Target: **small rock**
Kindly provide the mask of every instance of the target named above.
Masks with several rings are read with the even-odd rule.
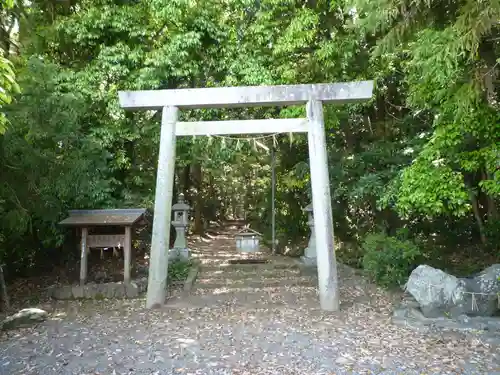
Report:
[[[337,358],[335,362],[340,365],[347,365],[352,363],[352,360],[346,357],[342,356],[341,356]]]
[[[49,314],[44,310],[36,308],[27,308],[21,310],[15,314],[10,316],[3,320],[1,326],[3,330],[12,329],[31,325],[35,323],[42,322],[46,320]]]

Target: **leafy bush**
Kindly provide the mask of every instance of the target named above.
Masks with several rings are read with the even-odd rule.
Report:
[[[499,242],[500,244],[500,219],[489,219],[485,224],[485,233],[484,233],[487,239],[489,248],[496,250],[498,247]]]
[[[395,237],[390,237],[383,233],[373,233],[366,236],[362,245],[364,252],[363,260],[362,261],[364,270],[379,284],[386,287],[404,284],[414,265],[417,259],[421,254],[420,249],[414,243],[407,239],[403,239]]]
[[[338,240],[336,244],[337,248],[336,249],[336,254],[338,259],[341,263],[351,267],[359,269],[363,267],[362,263],[364,254],[363,250],[357,243],[353,242],[346,242]]]
[[[192,265],[192,261],[185,261],[177,260],[169,264],[168,269],[168,282],[170,283],[175,282],[182,281],[186,280]]]

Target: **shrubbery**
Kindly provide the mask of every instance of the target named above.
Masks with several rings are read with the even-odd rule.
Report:
[[[392,286],[403,285],[407,279],[421,253],[419,247],[409,240],[401,238],[388,236],[383,233],[373,233],[367,235],[363,241],[362,246],[364,253],[362,261],[362,265],[367,274],[376,281],[379,285],[387,287]]]
[[[190,270],[192,266],[192,262],[190,261],[177,260],[170,263],[168,267],[168,283],[173,283],[186,280]]]

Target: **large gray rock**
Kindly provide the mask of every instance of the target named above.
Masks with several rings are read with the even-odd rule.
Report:
[[[1,324],[1,329],[5,330],[29,326],[36,323],[45,321],[48,317],[48,313],[44,310],[36,308],[27,308],[21,310],[15,314],[5,318]]]
[[[471,278],[458,278],[443,271],[426,265],[421,265],[412,272],[406,286],[406,290],[411,294],[418,303],[421,311],[425,317],[432,318],[443,316],[450,317],[457,317],[462,315],[475,316],[493,316],[498,310],[498,293],[500,293],[500,265],[493,265]]]
[[[474,293],[474,297],[470,292],[465,297],[465,301],[464,306],[465,310],[465,314],[475,316],[493,316],[499,309],[498,295],[500,292],[500,264],[495,264],[478,273],[473,279],[465,279],[464,282],[466,285],[468,291]]]
[[[465,288],[461,280],[440,270],[427,265],[420,265],[412,272],[406,285],[406,291],[412,295],[418,303],[423,314],[427,317],[436,317],[454,313],[453,309],[462,303],[463,295]]]

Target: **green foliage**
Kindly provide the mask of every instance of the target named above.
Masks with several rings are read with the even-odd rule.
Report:
[[[0,136],[5,133],[6,129],[9,124],[5,111],[5,107],[12,102],[13,96],[19,92],[20,88],[16,80],[15,69],[11,59],[11,48],[13,44],[13,30],[17,20],[19,19],[22,4],[15,0],[0,0],[0,84]]]
[[[489,246],[485,249],[490,249],[494,252],[498,252],[499,248],[500,238],[500,219],[495,219],[497,220],[490,220],[486,223],[485,230],[485,234],[488,240],[488,244]]]
[[[364,253],[362,262],[363,268],[371,278],[372,278],[379,284],[386,287],[392,286],[403,285],[407,279],[418,258],[421,254],[420,248],[409,240],[388,236],[383,233],[373,233],[367,235],[364,240],[362,246]]]
[[[193,265],[191,261],[187,261],[177,260],[169,263],[168,268],[168,283],[172,283],[186,280],[191,269]]]
[[[422,161],[418,160],[410,167],[402,172],[401,180],[401,184],[398,191],[398,200],[396,206],[401,213],[407,215],[420,213],[424,215],[434,216],[438,216],[446,212],[458,215],[464,215],[470,208],[469,200],[461,174],[444,165],[439,165],[439,160],[434,164],[429,165]]]
[[[73,207],[87,208],[94,204],[104,206],[111,203],[110,188],[106,173],[108,169],[106,162],[109,157],[101,147],[98,139],[86,134],[89,103],[85,97],[69,90],[73,83],[72,77],[56,66],[43,63],[37,59],[31,59],[20,71],[20,83],[23,88],[23,94],[8,109],[8,116],[16,126],[8,130],[0,140],[0,149],[3,165],[2,180],[0,184],[0,195],[2,199],[0,206],[1,219],[1,231],[4,236],[0,245],[0,257],[7,259],[15,259],[21,263],[32,258],[42,249],[60,246],[64,238],[57,224],[66,210]]]
[[[353,24],[367,34],[375,34],[377,41],[372,57],[372,63],[389,62],[395,69],[385,71],[393,77],[400,76],[402,80],[398,87],[401,103],[415,122],[427,121],[427,126],[419,134],[412,135],[426,141],[415,153],[411,164],[399,171],[386,194],[378,198],[383,207],[393,208],[406,218],[413,217],[437,218],[443,215],[461,216],[474,214],[478,229],[485,241],[484,222],[497,219],[498,193],[498,133],[500,129],[498,89],[494,82],[498,72],[497,57],[499,53],[498,32],[496,25],[500,9],[500,2],[466,1],[452,2],[440,1],[385,1],[376,3],[363,0],[356,0],[355,5],[359,17]],[[478,200],[488,199],[488,204],[481,205]]]
[[[0,112],[0,134],[3,134],[5,132],[8,122],[6,115],[4,111],[6,106],[12,102],[12,95],[19,91],[19,87],[15,79],[15,75],[12,63],[7,59],[3,57],[3,51],[0,47]]]
[[[153,207],[160,124],[159,112],[124,112],[118,105],[117,90],[326,82],[373,79],[377,82],[373,100],[366,103],[324,107],[335,233],[344,243],[358,243],[381,228],[393,236],[402,227],[408,228],[410,237],[427,237],[430,246],[457,240],[492,242],[498,230],[500,190],[499,150],[500,114],[498,85],[500,40],[498,33],[499,1],[347,0],[332,1],[263,0],[257,1],[188,0],[138,2],[101,0],[72,3],[34,2],[21,11],[19,2],[2,1],[7,20],[19,22],[19,34],[2,40],[4,46],[19,45],[19,55],[0,62],[1,116],[7,116],[12,124],[0,139],[0,254],[12,264],[34,265],[50,250],[57,254],[64,237],[57,224],[69,208]],[[276,208],[277,234],[281,244],[299,244],[310,234],[303,209],[311,200],[307,137],[284,135],[255,141],[216,137],[178,138],[175,193],[184,192],[192,208],[196,231],[201,232],[206,222],[245,214],[254,228],[271,238],[271,158],[265,147],[276,146]],[[236,110],[181,110],[182,121],[306,116],[303,107],[255,108]],[[14,68],[22,94],[16,94]]]

